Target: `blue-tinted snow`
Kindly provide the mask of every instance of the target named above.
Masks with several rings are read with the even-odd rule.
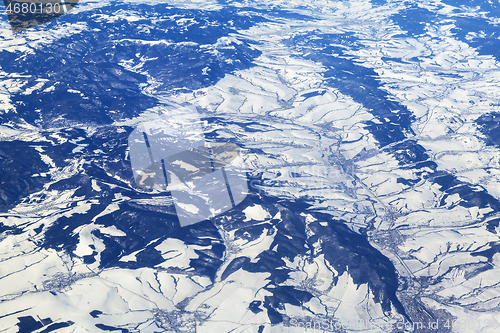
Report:
[[[250,68],[261,53],[259,43],[242,38],[220,39],[261,24],[281,20],[308,20],[307,16],[283,10],[227,6],[218,11],[183,9],[158,5],[117,5],[61,17],[68,22],[84,22],[88,26],[81,33],[37,46],[31,54],[23,55],[3,49],[0,64],[3,71],[30,76],[19,79],[31,88],[42,79],[47,79],[42,88],[25,95],[21,90],[10,95],[17,112],[1,114],[3,122],[26,123],[40,127],[36,141],[22,140],[0,141],[1,210],[6,212],[17,204],[33,207],[22,224],[15,226],[0,225],[0,239],[28,233],[38,250],[55,251],[100,272],[113,269],[136,270],[151,268],[169,273],[208,278],[214,287],[219,278],[229,286],[240,272],[249,273],[248,283],[267,273],[262,289],[268,294],[262,299],[251,299],[246,306],[250,314],[265,314],[268,323],[277,324],[287,320],[286,307],[295,306],[310,312],[311,303],[322,293],[305,285],[290,285],[290,278],[301,269],[292,269],[289,263],[300,257],[312,263],[322,255],[335,271],[332,281],[336,282],[347,272],[357,287],[368,286],[376,303],[387,313],[393,308],[410,320],[436,314],[416,300],[405,300],[404,305],[398,297],[398,289],[410,288],[409,278],[398,276],[392,261],[368,242],[369,228],[352,231],[345,221],[315,211],[309,201],[270,196],[255,190],[246,200],[225,215],[180,229],[168,192],[154,195],[140,191],[134,184],[126,145],[132,126],[114,126],[113,122],[138,116],[145,110],[162,104],[154,95],[188,92],[213,85],[229,73]],[[398,177],[397,182],[409,188],[421,182],[428,182],[438,187],[441,197],[438,205],[443,208],[456,193],[460,198],[458,205],[468,208],[492,208],[491,217],[499,211],[500,202],[482,187],[462,180],[450,172],[439,169],[430,152],[413,137],[415,115],[387,91],[375,70],[360,63],[349,53],[366,47],[355,33],[324,33],[318,30],[290,36],[286,44],[300,56],[325,66],[323,87],[301,95],[304,99],[324,96],[326,87],[334,88],[366,108],[374,119],[364,124],[381,150],[394,158],[401,169],[411,170],[415,178]],[[474,47],[480,54],[498,57],[498,38],[494,23],[477,16],[444,15],[417,5],[409,5],[389,17],[403,30],[400,37],[417,37],[425,34],[427,25],[439,25],[444,18],[454,21],[453,37]],[[169,264],[157,247],[168,239],[180,240],[188,247],[195,248],[188,269]],[[250,242],[272,237],[271,245],[253,257],[242,255],[226,260],[232,250],[226,236],[232,234],[237,242]],[[51,325],[52,321],[14,313],[18,320],[19,332],[29,332],[46,326],[46,332],[73,325],[72,318],[61,315],[64,321]],[[88,311],[88,320],[100,331],[129,331],[125,322],[111,324],[103,321],[108,314],[104,308]],[[488,145],[498,146],[496,131],[499,115],[491,113],[476,119]],[[42,206],[36,210],[50,196],[69,195],[66,206],[55,207],[45,224],[38,221],[50,207]],[[496,5],[481,1],[461,2],[448,0],[442,3],[471,8],[478,5],[492,17],[499,15]],[[258,205],[273,218],[246,221],[244,209]],[[490,264],[499,248],[493,242],[489,248],[474,252],[471,256],[487,258]],[[83,277],[76,276],[55,288],[47,288],[54,297]],[[142,20],[109,19],[121,10],[134,12]],[[259,121],[237,122],[246,132],[259,132]],[[478,263],[465,278],[471,278],[494,267]],[[205,122],[231,127],[231,121],[206,116]],[[420,59],[385,58],[384,62],[418,63]],[[491,219],[485,227],[490,234],[495,234],[499,219]],[[176,304],[178,311],[187,314],[190,297]],[[142,90],[152,79],[158,83],[153,94]],[[87,236],[95,242],[82,251],[82,239]],[[171,311],[175,323],[182,323],[182,315]],[[217,130],[206,134],[207,139],[218,139]],[[256,172],[250,179],[258,184],[262,175]],[[376,6],[388,5],[385,1],[371,1]],[[88,226],[93,226],[88,236],[81,231]],[[46,25],[48,29],[61,23],[55,21]],[[264,332],[264,326],[255,326],[259,333]],[[353,161],[363,160],[361,152]],[[107,213],[109,207],[119,208]],[[13,218],[26,217],[20,213]]]

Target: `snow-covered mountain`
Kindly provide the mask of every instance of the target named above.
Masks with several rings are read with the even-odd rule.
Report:
[[[497,332],[500,326],[499,222],[500,202],[500,141],[496,131],[500,123],[499,6],[497,1],[432,0],[428,1],[268,1],[81,1],[70,12],[42,25],[13,34],[6,15],[0,24],[0,332],[256,332]],[[240,147],[249,193],[242,202],[199,223],[181,227],[173,196],[167,190],[151,191],[137,185],[131,161],[130,135],[144,123],[172,120],[185,107],[196,109],[206,142],[230,142]]]

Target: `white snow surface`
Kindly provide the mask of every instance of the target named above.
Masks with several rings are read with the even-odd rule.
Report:
[[[442,196],[438,185],[425,181],[409,186],[397,182],[397,178],[414,179],[414,170],[401,168],[393,157],[380,149],[363,123],[374,119],[369,110],[325,83],[323,65],[301,58],[284,40],[293,35],[317,30],[323,33],[352,33],[363,42],[359,50],[349,52],[354,59],[377,72],[384,90],[416,116],[413,139],[426,148],[438,169],[455,174],[461,180],[483,187],[495,198],[500,198],[500,156],[497,148],[486,145],[474,122],[481,115],[495,111],[500,100],[500,65],[493,57],[480,55],[475,49],[455,38],[452,33],[453,22],[431,23],[422,37],[400,37],[401,31],[388,17],[405,6],[403,1],[392,1],[387,5],[373,9],[369,1],[242,1],[239,5],[266,8],[277,6],[316,17],[317,21],[295,20],[264,22],[219,41],[217,46],[226,46],[244,39],[254,40],[262,53],[251,68],[228,74],[214,85],[191,92],[157,93],[153,80],[143,87],[143,93],[169,102],[194,104],[209,115],[231,118],[235,124],[251,120],[260,122],[250,132],[236,125],[225,130],[248,149],[258,148],[260,152],[246,154],[245,165],[264,174],[258,190],[277,197],[310,200],[315,209],[347,221],[352,230],[370,226],[369,241],[392,261],[401,277],[410,281],[411,288],[398,295],[406,299],[419,296],[429,309],[442,310],[459,319],[452,332],[496,332],[500,324],[500,258],[497,253],[488,264],[492,267],[468,279],[468,266],[488,263],[487,257],[470,255],[474,251],[485,250],[500,238],[487,230],[483,218],[489,210],[457,205],[459,196],[448,196],[445,206],[438,206]],[[136,269],[99,268],[99,261],[86,265],[80,257],[102,251],[106,245],[92,234],[93,230],[119,237],[124,234],[116,228],[106,228],[96,223],[78,229],[75,257],[50,249],[38,249],[35,228],[49,226],[60,216],[70,217],[89,211],[94,203],[76,196],[73,190],[48,191],[48,183],[44,190],[31,194],[6,213],[0,214],[0,222],[8,226],[29,225],[30,232],[0,238],[0,313],[74,321],[74,325],[59,332],[95,332],[97,323],[128,329],[132,332],[170,332],[165,328],[173,313],[185,325],[203,319],[195,332],[257,332],[261,324],[265,332],[304,332],[304,328],[270,324],[265,311],[255,314],[247,309],[251,301],[266,299],[269,274],[238,270],[222,281],[221,274],[232,259],[243,255],[255,262],[261,252],[269,249],[275,236],[264,233],[253,242],[246,242],[230,231],[220,230],[228,250],[214,283],[207,278],[173,271],[187,268],[201,246],[187,245],[171,237],[155,247],[166,261],[156,267]],[[305,323],[312,314],[339,318],[348,332],[356,331],[349,323],[364,321],[372,324],[365,332],[386,332],[385,328],[401,321],[384,313],[366,284],[357,286],[347,270],[340,276],[321,255],[312,262],[298,256],[292,261],[286,260],[286,266],[294,270],[285,284],[295,286],[311,285],[323,293],[301,307],[286,305],[286,314]],[[85,22],[61,25],[49,32],[39,28],[13,38],[5,21],[0,26],[0,47],[28,55],[35,47],[90,29]],[[22,76],[13,76],[0,70],[0,113],[15,112],[9,94],[20,91],[27,95],[38,89],[49,89],[43,80],[31,87],[26,86]],[[60,167],[42,150],[39,157],[49,168],[48,176],[52,183],[80,172],[83,161],[74,160]],[[41,138],[32,125],[0,126],[0,140],[18,139],[35,143]],[[167,5],[217,11],[221,5],[215,1],[170,1]],[[260,205],[244,210],[246,220],[265,221],[272,218]],[[135,125],[163,112],[160,106],[134,119],[125,119],[116,125]],[[87,1],[66,15],[72,15],[108,5],[107,1]],[[0,318],[0,332],[16,332],[16,315]],[[102,15],[95,18],[111,22],[120,18],[132,21],[143,19],[132,12],[119,12],[115,18]],[[421,56],[420,66],[384,60],[393,57],[405,59]],[[101,215],[112,214],[127,197],[117,197]],[[325,90],[322,96],[303,98],[304,93]],[[106,314],[94,319],[87,314],[97,308]],[[141,72],[141,66],[132,67],[124,60],[121,66]],[[137,252],[121,259],[135,262]],[[440,1],[427,1],[421,6],[436,6]],[[417,282],[424,278],[437,283],[427,285]],[[460,77],[438,75],[460,71]],[[99,183],[92,181],[92,189],[100,191]],[[151,0],[140,3],[156,4],[161,2]],[[445,5],[441,12],[452,11]]]

